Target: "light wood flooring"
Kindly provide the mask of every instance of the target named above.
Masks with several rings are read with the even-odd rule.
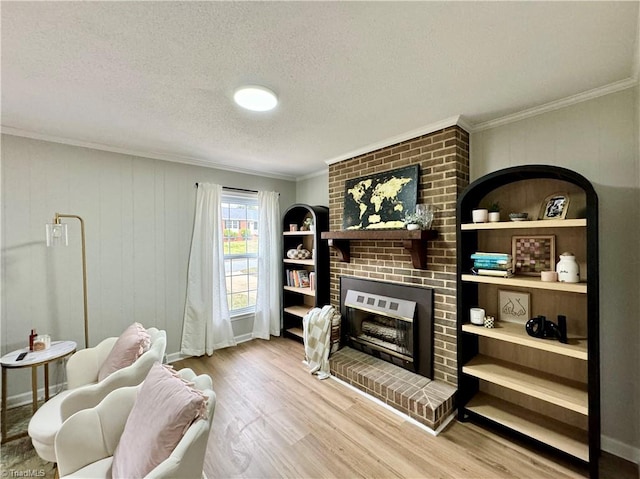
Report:
[[[215,352],[212,357],[193,358],[174,363],[175,368],[189,367],[197,372],[211,375],[217,396],[217,404],[205,462],[205,473],[208,478],[534,478],[583,478],[588,476],[586,468],[559,457],[527,446],[475,425],[453,421],[437,438],[332,379],[321,381],[308,373],[302,363],[303,349],[301,344],[287,338],[274,338],[270,341],[255,340]],[[600,473],[603,479],[629,479],[638,477],[638,466],[604,453]]]

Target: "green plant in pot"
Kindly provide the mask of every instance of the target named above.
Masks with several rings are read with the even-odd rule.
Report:
[[[500,220],[500,207],[499,202],[495,201],[488,208],[488,221],[491,222],[499,222]]]

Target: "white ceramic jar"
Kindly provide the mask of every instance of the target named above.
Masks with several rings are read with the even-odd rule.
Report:
[[[489,210],[480,208],[481,209],[476,209],[472,210],[472,219],[473,223],[486,223],[487,221],[488,215],[488,211]]]
[[[565,252],[560,255],[560,261],[557,263],[556,270],[559,282],[578,283],[580,279],[579,276],[579,266],[573,253]]]

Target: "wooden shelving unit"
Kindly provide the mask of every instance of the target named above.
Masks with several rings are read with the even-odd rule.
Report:
[[[282,320],[284,335],[301,341],[303,337],[302,320],[309,310],[317,306],[323,306],[329,302],[329,255],[327,242],[320,241],[320,234],[328,229],[328,208],[321,206],[313,206],[302,204],[295,204],[288,208],[283,217],[283,255]],[[316,276],[316,286],[315,290],[308,287],[299,287],[287,285],[287,270],[305,270],[309,273],[314,272]],[[311,258],[303,259],[291,259],[286,256],[287,250],[295,249],[301,244],[303,248],[314,253]],[[307,218],[311,218],[314,226],[311,230],[299,231],[302,226]],[[288,231],[291,224],[297,225],[298,231]]]
[[[497,171],[475,181],[459,196],[457,218],[457,251],[458,371],[459,375],[458,418],[463,421],[481,418],[588,463],[590,478],[597,479],[600,436],[598,208],[595,192],[590,182],[580,175],[564,168],[542,165],[529,165]],[[553,262],[562,251],[577,251],[581,261],[581,283],[543,282],[536,276],[517,276],[506,278],[468,274],[472,265],[471,255],[477,251],[511,253],[511,235],[553,235],[559,248]],[[567,219],[539,220],[474,224],[471,220],[471,211],[479,206],[498,202],[508,212],[527,212],[530,218],[537,218],[543,198],[560,191],[570,195]],[[530,315],[520,323],[496,322],[496,327],[491,329],[469,324],[469,308],[483,306],[488,314],[499,319],[500,313],[496,294],[501,289],[530,293]],[[524,322],[538,315],[542,310],[551,321],[559,314],[567,315],[568,343],[531,337],[526,333]]]

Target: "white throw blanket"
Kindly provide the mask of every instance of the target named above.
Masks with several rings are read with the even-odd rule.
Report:
[[[317,374],[319,379],[327,379],[330,375],[329,362],[328,360],[330,349],[331,326],[336,314],[340,316],[332,305],[327,305],[322,308],[312,308],[303,318],[303,334],[305,353],[305,361],[302,362],[310,368],[310,374]]]

